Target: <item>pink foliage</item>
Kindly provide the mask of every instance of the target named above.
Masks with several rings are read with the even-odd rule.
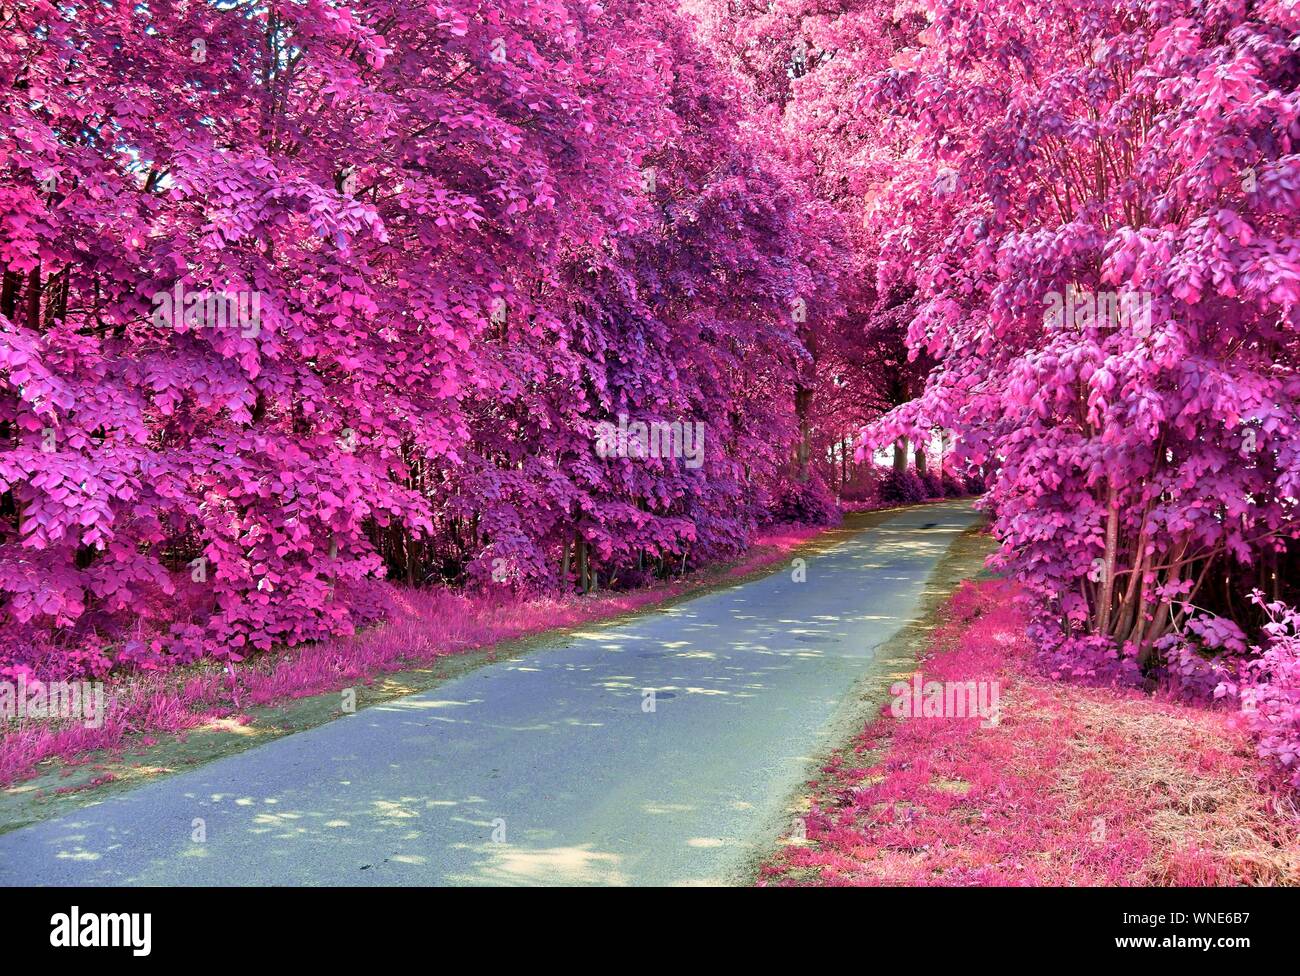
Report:
[[[1059,674],[1096,681],[1172,682],[1186,692],[1212,693],[1224,664],[1206,658],[1264,642],[1246,593],[1267,583],[1278,600],[1296,549],[1300,470],[1296,418],[1300,413],[1300,43],[1300,11],[1286,3],[1047,0],[1026,5],[935,3],[931,25],[864,86],[864,105],[908,152],[891,161],[868,222],[881,240],[875,265],[878,292],[903,294],[912,355],[936,363],[920,395],[866,431],[868,448],[941,427],[955,432],[954,458],[989,475],[987,503],[1002,548],[996,561],[1034,595],[1033,627]]]
[[[0,162],[0,679],[21,666],[51,676],[165,668],[207,656],[235,664],[253,652],[345,635],[374,618],[367,583],[384,576],[567,591],[574,547],[599,578],[740,553],[772,501],[803,490],[792,478],[796,379],[809,360],[806,334],[838,309],[839,229],[746,109],[737,77],[700,45],[680,13],[643,0],[409,3],[117,4],[33,1],[0,13],[0,117],[7,135]],[[624,412],[643,422],[701,422],[707,435],[701,460],[598,457],[592,431]],[[797,296],[807,300],[800,323],[789,312]],[[827,516],[821,495],[802,507]]]
[[[496,0],[116,4],[30,0],[0,17],[0,532],[0,678],[133,674],[151,688],[114,727],[183,728],[234,674],[232,709],[357,677],[400,661],[356,634],[389,612],[405,654],[515,633],[514,623],[468,624],[536,605],[605,587],[637,588],[743,552],[760,526],[786,520],[831,525],[842,510],[984,491],[1005,568],[1031,597],[1030,631],[1057,676],[1264,703],[1251,720],[1267,756],[1296,771],[1293,586],[1300,490],[1300,10],[1281,0],[1034,0],[1030,3],[686,0],[686,12],[647,0]],[[626,420],[654,431],[702,429],[698,457],[673,449],[607,454],[598,432]],[[176,690],[164,673],[207,660],[217,669]],[[261,670],[245,666],[272,647],[302,650]],[[449,614],[446,630],[410,622],[415,609]],[[900,470],[880,475],[872,453],[895,449]],[[394,595],[385,579],[436,590]],[[61,750],[38,734],[24,755]]]
[[[1214,698],[1224,698],[1240,707],[1244,722],[1257,737],[1259,755],[1275,763],[1295,789],[1300,789],[1300,612],[1279,601],[1266,601],[1262,593],[1256,590],[1251,597],[1267,613],[1266,641],[1262,647],[1253,647],[1247,656],[1244,647],[1234,648],[1239,654],[1225,664],[1221,658],[1215,660],[1213,674],[1217,681],[1213,691]]]

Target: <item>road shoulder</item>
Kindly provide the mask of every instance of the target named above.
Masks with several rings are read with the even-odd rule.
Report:
[[[866,724],[877,717],[888,696],[888,688],[896,681],[908,679],[915,670],[919,654],[927,647],[931,634],[941,624],[940,610],[964,580],[988,576],[983,564],[997,546],[982,522],[960,533],[929,576],[913,619],[877,648],[874,666],[868,669],[829,721],[824,748],[808,760],[806,780],[812,782],[832,755],[850,746]],[[798,817],[810,810],[812,793],[803,788],[790,797],[781,815],[766,823],[729,883],[744,886],[755,884],[763,863],[789,842]]]

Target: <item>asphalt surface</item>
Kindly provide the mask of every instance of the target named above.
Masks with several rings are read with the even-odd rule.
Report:
[[[977,519],[969,503],[953,502],[906,511],[808,560],[803,583],[786,570],[611,626],[595,626],[435,687],[146,785],[67,815],[0,836],[0,885],[190,885],[693,884],[730,881],[775,823],[827,738],[834,711],[873,664],[873,653],[915,614],[926,579],[954,539]]]

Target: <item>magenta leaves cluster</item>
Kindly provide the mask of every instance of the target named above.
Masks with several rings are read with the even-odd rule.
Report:
[[[0,277],[0,673],[101,673],[119,664],[152,669],[209,655],[235,661],[253,652],[347,633],[380,612],[370,582],[378,578],[585,589],[739,550],[790,484],[817,484],[791,471],[797,380],[811,359],[803,333],[836,308],[837,219],[821,210],[745,104],[738,79],[700,43],[681,14],[641,0],[447,0],[443,3],[32,3],[0,10]],[[704,424],[708,447],[699,466],[670,458],[599,458],[592,432],[619,416]]]

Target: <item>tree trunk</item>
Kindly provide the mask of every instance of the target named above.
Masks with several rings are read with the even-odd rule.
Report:
[[[404,552],[407,584],[414,586],[416,582],[416,559],[415,542],[409,531],[403,531],[401,536]]]
[[[909,442],[907,436],[902,436],[897,439],[894,446],[893,471],[897,474],[901,474],[906,471]]]
[[[2,282],[0,286],[0,314],[12,321],[14,318],[20,281],[19,275],[6,269],[3,273]]]
[[[41,287],[40,264],[30,272],[27,294],[27,327],[35,331],[40,331]]]
[[[1119,507],[1116,489],[1112,483],[1108,493],[1103,579],[1101,595],[1099,600],[1097,633],[1103,635],[1108,634],[1111,619],[1117,551],[1118,535]]]
[[[811,442],[811,407],[813,392],[811,387],[796,386],[795,402],[799,428],[799,443],[797,451],[797,461],[798,481],[807,482],[810,476]]]

